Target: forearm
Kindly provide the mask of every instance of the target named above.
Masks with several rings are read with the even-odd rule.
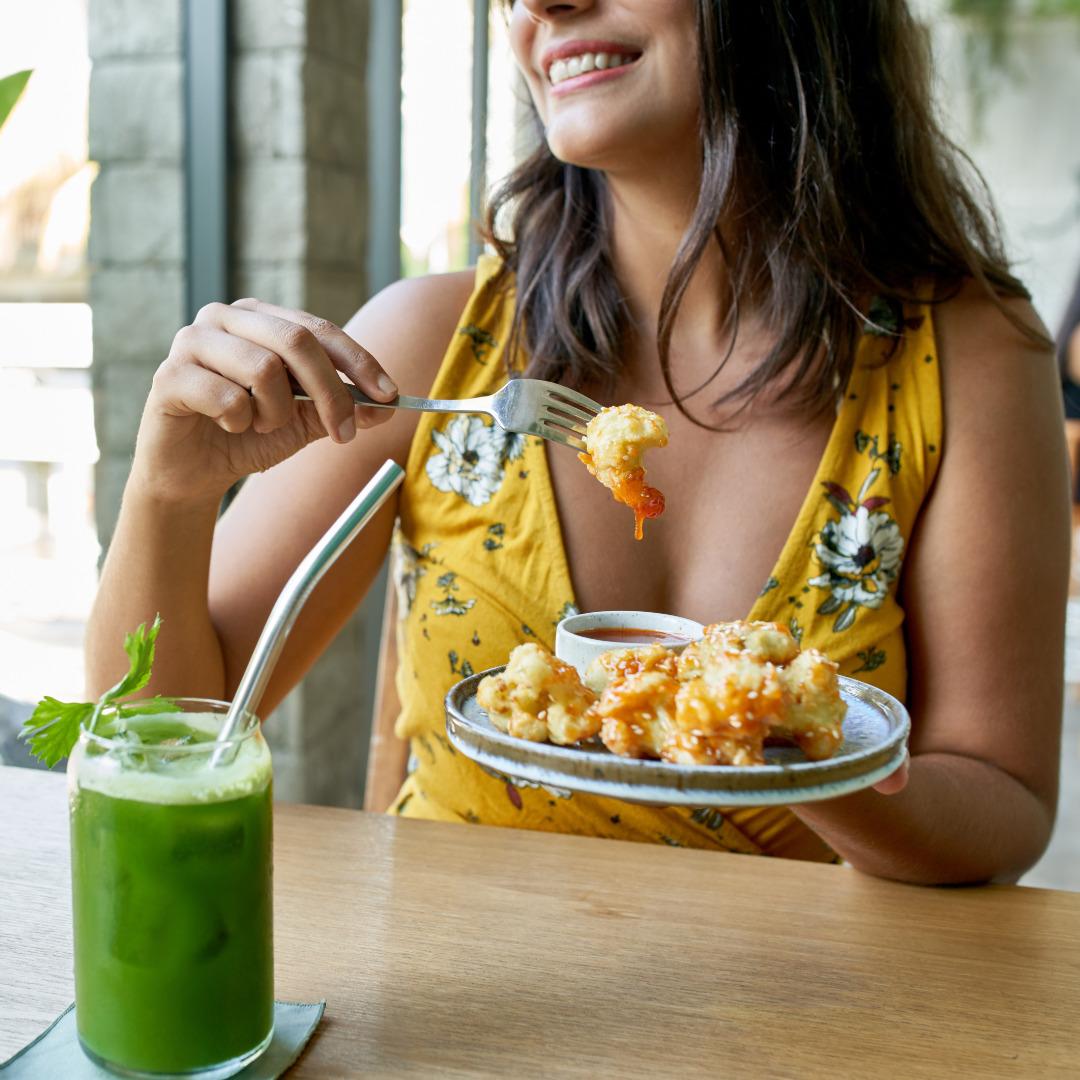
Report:
[[[794,807],[794,812],[853,866],[872,875],[921,884],[938,884],[1014,880],[1039,858],[1048,840],[1054,822],[1044,803],[1013,777],[985,761],[947,753],[929,753],[912,758],[908,784],[901,793],[885,796],[869,790],[844,798]]]
[[[211,546],[217,513],[217,499],[178,504],[157,499],[150,487],[133,477],[127,486],[117,526],[104,566],[98,593],[89,618],[86,645],[87,692],[94,698],[116,682],[127,668],[122,646],[125,634],[160,612],[163,622],[155,658],[152,681],[145,692],[221,698],[224,690],[222,651],[209,616],[207,590]]]

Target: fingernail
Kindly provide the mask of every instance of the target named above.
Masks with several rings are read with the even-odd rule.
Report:
[[[381,373],[376,380],[379,388],[383,393],[389,396],[396,396],[398,393],[398,389],[394,382],[385,373]]]
[[[340,425],[337,430],[337,438],[340,443],[346,443],[352,440],[356,434],[357,429],[354,417],[350,415]]]

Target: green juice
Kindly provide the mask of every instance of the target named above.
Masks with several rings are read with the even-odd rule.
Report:
[[[211,1069],[260,1049],[272,1032],[273,1002],[271,838],[271,783],[269,753],[257,730],[228,763],[211,769],[204,745],[211,740],[221,717],[136,717],[123,723],[137,738],[133,749],[95,755],[92,743],[73,757],[70,808],[77,1028],[84,1048],[101,1062],[135,1073],[183,1073]],[[188,744],[160,751],[163,740]]]

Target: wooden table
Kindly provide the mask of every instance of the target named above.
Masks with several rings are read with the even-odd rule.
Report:
[[[843,868],[494,829],[413,822],[341,810],[279,804],[275,824],[277,996],[295,1000],[327,999],[326,1015],[291,1077],[702,1077],[871,1078],[1080,1077],[1080,894],[1011,887],[933,890],[886,883]],[[0,767],[0,1061],[44,1027],[72,998],[65,790],[62,777]]]

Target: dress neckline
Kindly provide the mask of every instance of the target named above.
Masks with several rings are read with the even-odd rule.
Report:
[[[854,404],[862,398],[863,368],[856,356],[834,421],[811,482],[762,591],[757,596],[746,616],[747,621],[777,621],[774,604],[782,589],[768,587],[769,583],[784,581],[786,568],[796,561],[806,544],[806,534],[814,518],[833,463],[841,452],[842,443],[850,434]],[[546,440],[538,440],[540,458],[538,494],[547,505],[555,530],[555,568],[575,609],[578,610],[577,595],[567,553],[564,532],[550,467]]]

